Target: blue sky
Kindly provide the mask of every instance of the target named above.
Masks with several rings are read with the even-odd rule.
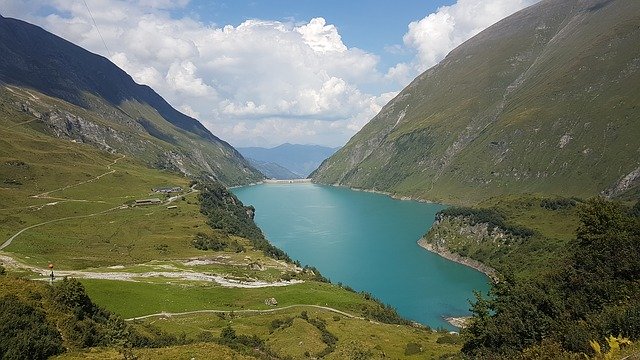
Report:
[[[393,1],[371,0],[256,0],[86,0],[92,19],[83,0],[0,0],[0,14],[34,23],[78,45],[108,58],[127,72],[139,83],[149,85],[179,110],[198,119],[215,134],[236,146],[274,146],[287,142],[291,143],[341,146],[379,112],[384,105],[415,77],[444,58],[449,51],[495,22],[537,1],[533,0],[399,0]]]
[[[382,66],[390,66],[409,59],[412,53],[406,51],[400,53],[387,51],[387,47],[401,45],[403,36],[407,31],[408,24],[421,19],[427,14],[434,12],[441,6],[454,4],[456,0],[399,0],[395,1],[383,0],[360,1],[344,0],[318,0],[234,1],[216,1],[199,0],[191,2],[186,8],[175,11],[175,15],[180,16],[188,15],[199,18],[205,22],[221,25],[237,25],[249,19],[269,19],[283,21],[305,22],[317,17],[322,17],[337,27],[345,45],[363,49],[381,56]]]

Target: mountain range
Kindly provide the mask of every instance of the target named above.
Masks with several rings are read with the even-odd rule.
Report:
[[[238,150],[244,157],[254,160],[259,169],[266,171],[270,171],[261,167],[260,163],[273,163],[285,168],[295,174],[299,178],[305,178],[313,171],[327,158],[336,152],[340,148],[333,148],[316,145],[306,145],[286,143],[272,148],[252,147],[239,147]],[[271,176],[265,172],[268,177],[287,179],[286,175]]]
[[[0,81],[2,88],[1,95],[15,108],[30,115],[35,121],[29,125],[56,137],[90,144],[100,149],[133,156],[155,167],[168,169],[192,176],[204,175],[230,185],[246,184],[264,178],[234,148],[214,135],[198,121],[176,110],[150,87],[137,84],[129,75],[105,58],[87,51],[34,25],[19,20],[0,17]]]
[[[455,204],[470,204],[496,195],[527,192],[570,196],[619,195],[634,189],[640,181],[640,59],[637,46],[640,42],[640,1],[544,0],[493,25],[453,50],[440,63],[421,74],[391,101],[339,151],[325,162],[312,175],[314,181],[369,189]]]

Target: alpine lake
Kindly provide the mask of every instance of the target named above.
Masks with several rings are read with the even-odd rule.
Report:
[[[246,205],[253,205],[256,209],[255,220],[271,243],[288,253],[291,258],[315,267],[332,282],[345,284],[358,291],[365,291],[397,309],[402,316],[433,328],[456,329],[445,321],[445,317],[469,315],[470,301],[474,298],[473,291],[488,292],[489,279],[483,274],[473,269],[445,259],[420,247],[416,242],[429,230],[437,212],[446,207],[439,204],[397,200],[385,195],[348,189],[348,188],[299,183],[295,184],[263,184],[232,189],[233,193]]]

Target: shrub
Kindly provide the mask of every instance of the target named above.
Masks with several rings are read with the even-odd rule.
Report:
[[[62,346],[62,338],[54,326],[48,323],[44,313],[27,303],[19,299],[14,295],[6,295],[0,301],[0,358],[5,359],[46,359],[53,355],[59,354],[64,350]]]
[[[406,344],[404,354],[405,356],[409,356],[418,354],[422,352],[422,348],[419,344],[412,342]]]

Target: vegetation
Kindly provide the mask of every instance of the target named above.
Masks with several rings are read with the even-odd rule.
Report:
[[[558,197],[542,197],[538,195],[511,195],[492,198],[482,202],[473,208],[449,208],[439,213],[435,224],[425,236],[425,242],[443,247],[450,251],[481,262],[495,269],[501,273],[511,273],[517,277],[535,277],[559,266],[564,262],[565,253],[579,223],[577,206],[559,206],[555,204],[579,204],[578,200]]]
[[[581,223],[575,239],[568,245],[565,265],[554,272],[534,279],[516,279],[508,274],[491,288],[490,298],[486,299],[479,295],[472,309],[474,316],[470,326],[464,331],[465,341],[463,352],[471,357],[512,358],[521,353],[537,352],[555,349],[564,353],[576,353],[595,354],[589,342],[602,342],[611,335],[620,335],[635,341],[640,339],[640,265],[640,220],[633,210],[620,204],[598,198],[587,201],[579,210]]]
[[[342,148],[322,164],[312,177],[316,182],[382,191],[401,196],[410,196],[443,203],[469,206],[495,196],[533,192],[549,195],[589,197],[605,191],[612,196],[628,190],[638,194],[638,179],[618,188],[619,181],[638,168],[636,149],[640,146],[640,123],[635,121],[640,101],[640,73],[634,67],[640,35],[637,31],[640,2],[608,1],[605,6],[581,3],[553,1],[542,2],[487,29],[453,50],[441,63],[426,71],[396,96]],[[579,16],[581,23],[571,29],[571,34],[560,39],[556,35],[565,33]]]
[[[65,348],[76,349],[95,347],[110,347],[124,351],[131,348],[150,347],[160,347],[180,344],[180,339],[149,325],[139,329],[132,326],[116,315],[95,305],[87,295],[82,284],[76,280],[66,278],[52,286],[27,280],[19,279],[9,276],[0,279],[0,344],[0,354],[3,359],[45,359],[53,355],[63,352]]]
[[[12,294],[7,294],[0,298],[0,357],[3,359],[46,359],[50,356],[63,352],[62,342],[62,338],[53,325],[48,322],[43,311],[34,307]]]
[[[494,230],[498,229],[508,234],[516,237],[527,238],[535,235],[535,231],[526,227],[507,223],[503,214],[495,209],[487,209],[483,208],[477,209],[462,207],[452,207],[440,211],[437,215],[437,217],[447,216],[450,217],[463,217],[470,222],[470,225],[482,224],[486,224],[490,233]]]
[[[201,191],[199,199],[201,211],[208,219],[208,223],[212,228],[250,240],[254,249],[262,251],[268,256],[279,260],[292,261],[285,252],[275,247],[266,240],[261,230],[253,221],[253,214],[256,210],[251,206],[245,207],[239,199],[222,185],[218,183],[210,182],[204,182],[200,187]]]
[[[246,250],[237,240],[233,240],[226,234],[219,234],[211,235],[203,233],[197,233],[193,242],[194,247],[200,250],[207,250],[218,251],[229,250],[235,252],[242,252]]]

